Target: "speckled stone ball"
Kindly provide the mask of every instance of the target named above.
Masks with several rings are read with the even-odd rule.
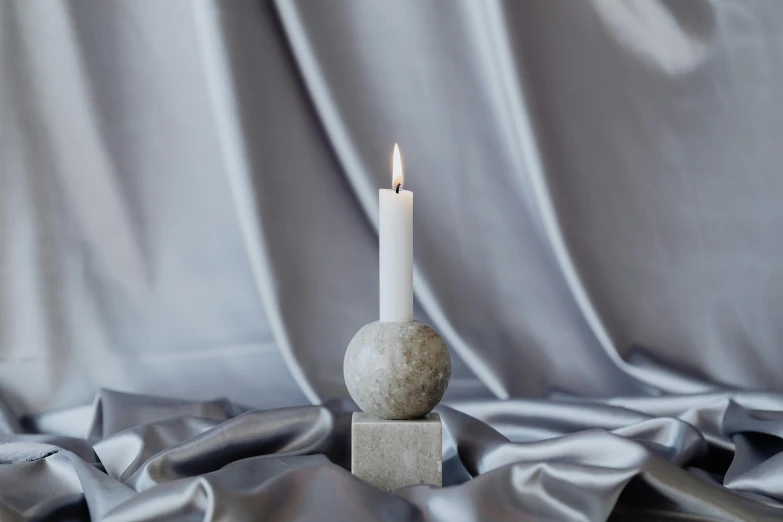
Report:
[[[344,376],[349,393],[362,410],[383,419],[396,420],[421,418],[432,410],[442,398],[447,388],[451,372],[451,360],[446,346],[436,331],[429,326],[416,321],[404,322],[383,322],[377,321],[366,325],[359,330],[349,344],[344,361]]]

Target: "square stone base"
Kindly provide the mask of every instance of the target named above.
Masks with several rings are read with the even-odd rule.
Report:
[[[419,420],[383,420],[365,412],[353,413],[351,434],[352,454],[352,473],[359,478],[383,490],[393,491],[403,486],[421,484],[442,485],[442,423],[437,413],[431,413]]]

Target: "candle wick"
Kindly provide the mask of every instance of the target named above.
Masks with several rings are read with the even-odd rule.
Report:
[[[400,193],[399,192],[401,186],[401,183],[398,183],[396,190],[396,193]]]

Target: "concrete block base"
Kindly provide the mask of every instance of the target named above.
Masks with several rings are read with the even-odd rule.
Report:
[[[438,413],[431,413],[419,420],[383,420],[365,412],[353,413],[351,434],[352,454],[352,473],[359,478],[383,490],[393,491],[403,486],[421,484],[442,485],[442,423]]]

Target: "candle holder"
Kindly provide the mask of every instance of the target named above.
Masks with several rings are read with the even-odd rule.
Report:
[[[344,377],[349,393],[364,413],[354,413],[352,421],[352,473],[380,488],[389,491],[411,484],[442,484],[441,447],[442,425],[438,413],[430,413],[443,397],[451,375],[451,361],[446,345],[434,329],[418,321],[396,322],[377,321],[364,326],[355,335],[349,344],[344,358]]]
[[[429,326],[417,321],[399,322],[386,322],[376,321],[361,328],[349,343],[344,360],[344,377],[350,395],[362,410],[385,420],[408,420],[422,418],[440,402],[447,388],[451,370],[451,360],[446,346],[437,332]]]

